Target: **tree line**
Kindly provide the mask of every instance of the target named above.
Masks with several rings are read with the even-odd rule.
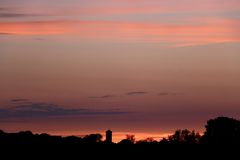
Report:
[[[191,131],[187,129],[182,129],[176,130],[174,134],[170,135],[167,137],[160,140],[155,140],[152,138],[147,138],[143,140],[136,141],[135,136],[133,135],[127,135],[126,138],[117,143],[109,142],[103,140],[103,136],[100,134],[93,134],[87,135],[83,137],[71,136],[66,137],[58,136],[53,136],[45,133],[39,134],[34,134],[30,131],[21,131],[17,133],[7,133],[1,130],[0,131],[0,145],[19,145],[17,146],[26,145],[32,146],[36,145],[40,146],[43,145],[47,145],[48,147],[52,145],[57,146],[55,145],[70,146],[97,145],[140,145],[156,145],[160,146],[160,145],[164,146],[183,145],[197,146],[198,145],[240,145],[240,121],[232,118],[224,117],[218,117],[213,119],[208,120],[206,126],[205,125],[206,130],[202,135],[197,132],[193,130]]]

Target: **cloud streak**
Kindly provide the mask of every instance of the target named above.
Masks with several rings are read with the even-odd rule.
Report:
[[[22,18],[33,17],[47,16],[51,16],[50,15],[42,14],[29,13],[28,12],[20,11],[18,7],[18,9],[14,8],[6,8],[2,7],[4,8],[0,8],[0,20],[2,19],[6,19],[10,21],[10,20]]]
[[[24,14],[18,13],[0,13],[0,18],[13,18],[24,17],[35,16],[33,15]]]
[[[240,20],[230,20],[214,19],[210,20],[206,19],[200,19],[197,25],[193,19],[194,24],[170,24],[158,23],[136,22],[110,21],[92,21],[70,20],[60,20],[38,21],[12,22],[0,22],[0,32],[18,35],[65,35],[77,37],[88,40],[98,41],[102,40],[111,41],[138,42],[153,43],[167,43],[173,46],[183,46],[202,45],[214,43],[233,42],[240,42]]]
[[[9,101],[14,102],[18,102],[16,103],[23,102],[27,102],[29,100],[27,99],[15,98],[17,99],[12,99]]]
[[[140,95],[144,95],[148,93],[149,92],[141,91],[133,91],[132,92],[128,92],[125,94],[129,96]]]
[[[162,92],[157,95],[162,96],[175,96],[180,94],[182,93],[170,92]]]
[[[94,99],[105,99],[117,97],[114,95],[104,95],[102,96],[91,96],[87,98]]]
[[[195,11],[195,12],[222,11],[226,11],[239,10],[239,6],[240,4],[239,0],[202,0],[198,2],[190,0],[182,0],[180,4],[178,0],[171,0],[167,1],[161,0],[155,1],[157,0],[130,0],[132,1],[126,0],[117,1],[115,0],[101,0],[101,2],[98,0],[91,0],[90,3],[83,0],[69,0],[67,3],[63,1],[60,2],[55,0],[47,1],[42,1],[32,2],[28,0],[26,3],[28,8],[20,4],[14,4],[12,1],[4,2],[8,4],[3,6],[11,6],[17,8],[23,8],[28,11],[31,10],[31,11],[40,10],[47,11],[49,12],[53,10],[59,12],[59,15],[65,14],[66,15],[70,14],[71,15],[102,15],[100,16],[108,15],[112,16],[113,15],[119,15],[140,14],[165,13],[176,13],[183,12],[187,13]],[[27,0],[21,0],[22,4]],[[39,3],[41,5],[35,5]]]
[[[0,118],[1,120],[20,119],[29,119],[38,118],[53,117],[57,117],[78,116],[95,116],[106,115],[104,116],[111,115],[115,115],[128,114],[128,112],[124,112],[119,110],[120,109],[104,110],[89,109],[83,108],[73,108],[75,109],[63,107],[54,104],[46,103],[38,103],[30,102],[24,99],[14,99],[10,101],[15,103],[17,104],[13,107],[4,108],[0,108]]]
[[[8,33],[0,32],[0,35],[15,35],[11,33]]]

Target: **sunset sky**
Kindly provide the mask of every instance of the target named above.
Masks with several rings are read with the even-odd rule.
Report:
[[[31,130],[35,132],[45,132],[60,135],[81,135],[100,132],[111,129],[116,140],[128,133],[133,134],[140,138],[149,137],[161,138],[177,129],[194,129],[200,132],[204,132],[204,125],[208,119],[223,115],[236,118],[240,118],[240,0],[87,0],[0,0],[0,129],[10,132],[14,132],[22,130]]]

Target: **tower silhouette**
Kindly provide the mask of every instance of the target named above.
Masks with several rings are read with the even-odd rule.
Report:
[[[112,131],[111,130],[107,130],[106,133],[106,143],[112,143]]]

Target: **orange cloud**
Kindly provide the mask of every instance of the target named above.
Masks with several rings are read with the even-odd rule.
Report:
[[[7,33],[19,35],[52,35],[61,34],[69,32],[69,23],[67,23],[63,21],[31,21],[27,22],[0,22],[0,32],[3,33]]]
[[[186,25],[178,24],[166,24],[141,22],[128,22],[106,21],[47,21],[13,22],[0,22],[0,32],[21,35],[65,35],[74,36],[85,39],[96,40],[116,41],[133,42],[141,42],[158,43],[165,42],[175,46],[180,46],[195,45],[212,43],[227,42],[240,42],[240,20],[224,20],[212,19],[210,20],[206,19],[196,23]]]

